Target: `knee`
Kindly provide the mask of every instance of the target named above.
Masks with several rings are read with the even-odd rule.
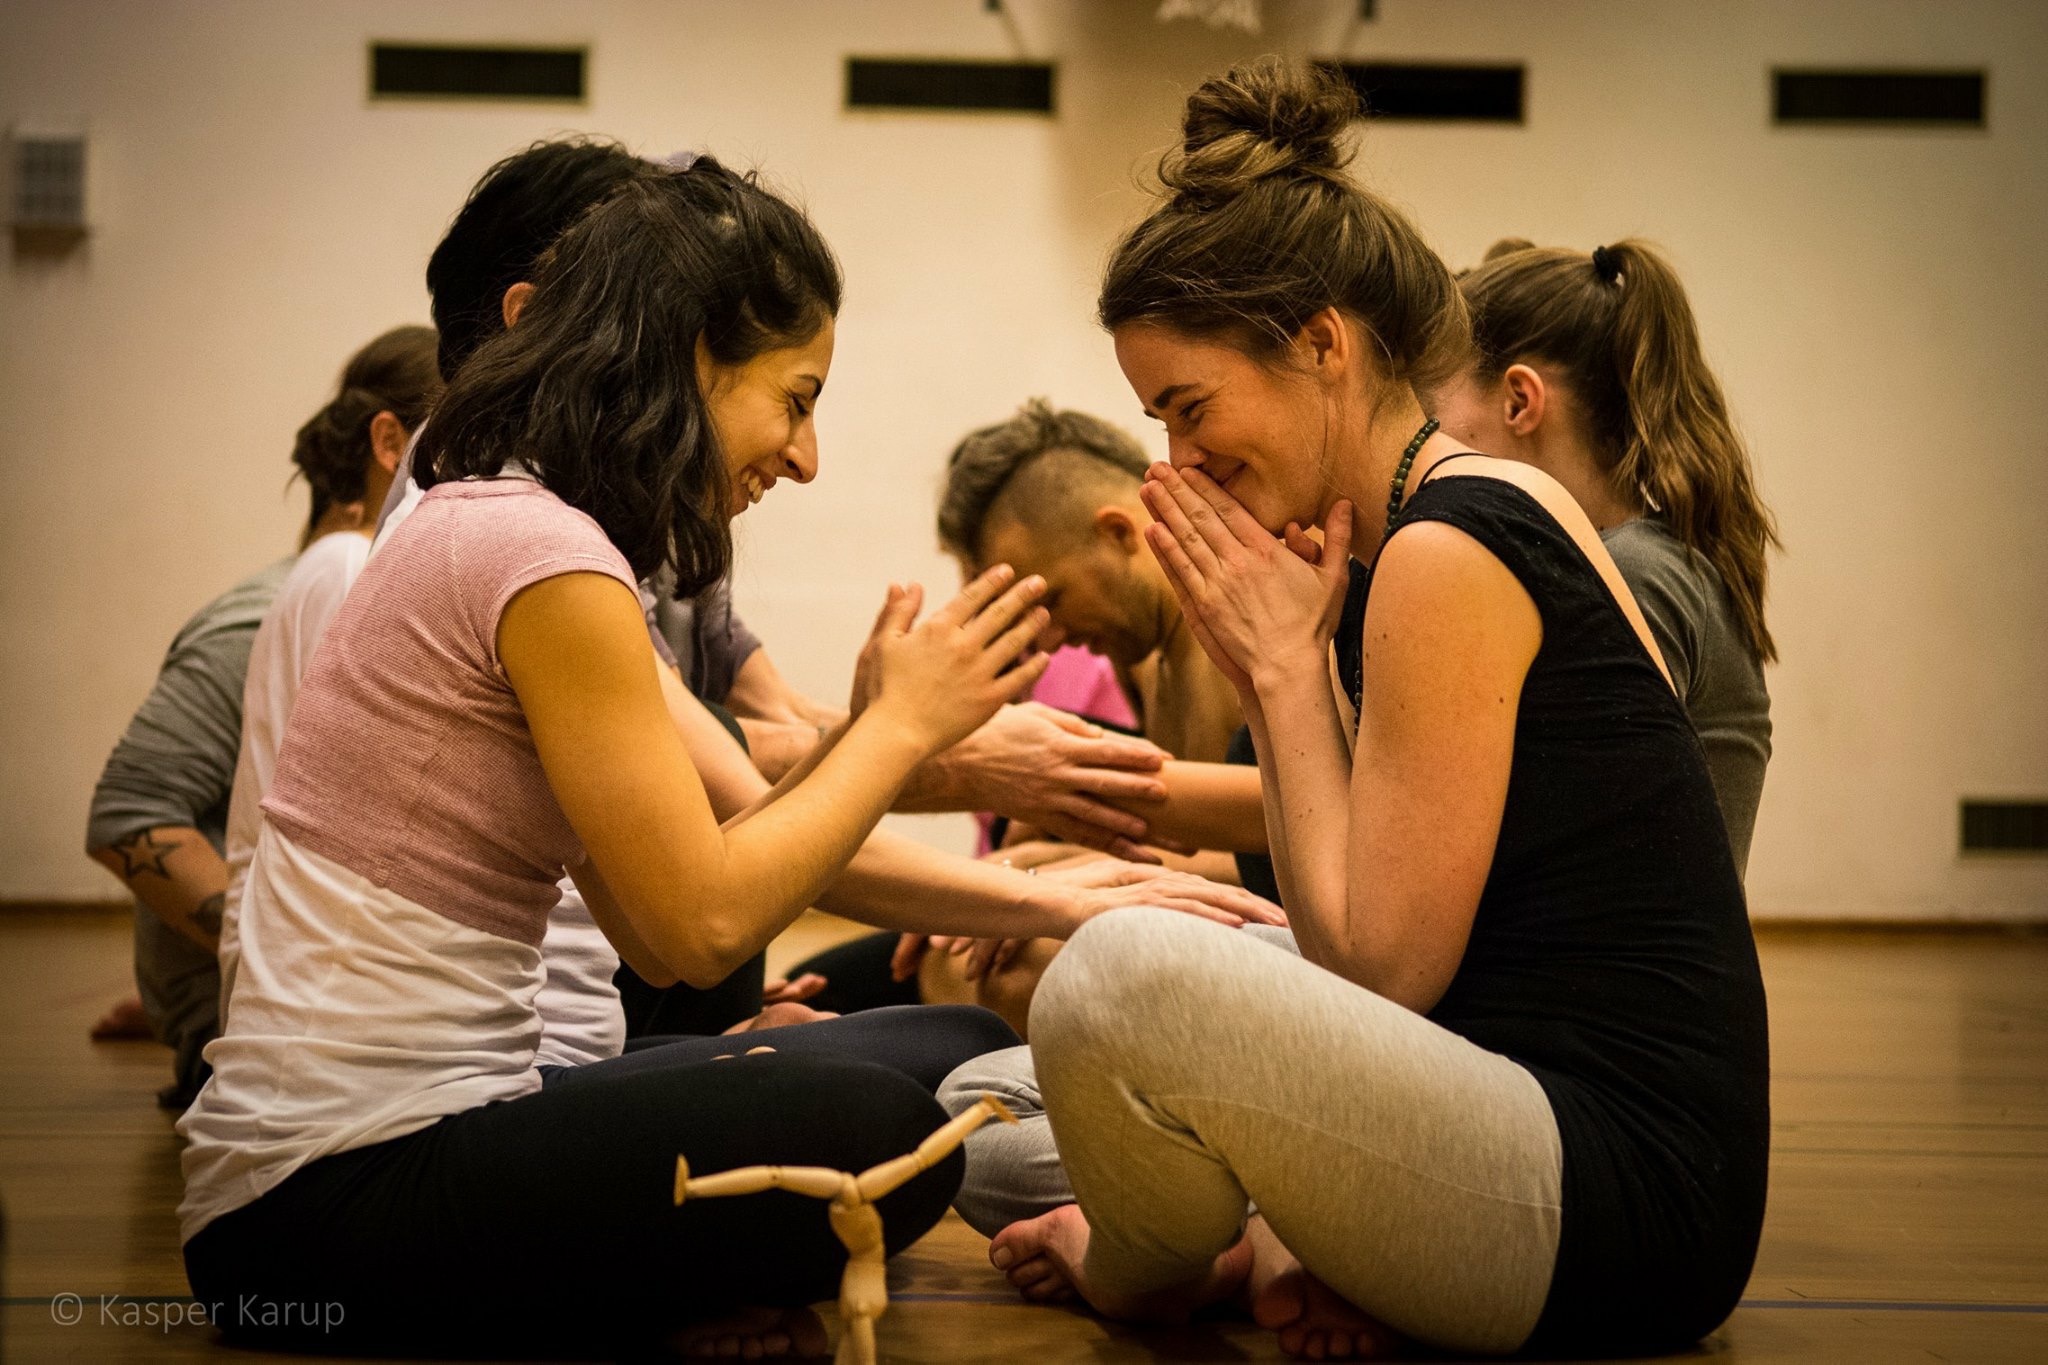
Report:
[[[1089,1069],[1161,1047],[1171,1052],[1183,1051],[1210,1026],[1220,1022],[1215,978],[1229,971],[1232,959],[1252,946],[1236,930],[1170,910],[1136,906],[1099,915],[1077,932],[1046,973],[1033,1006],[1031,1045],[1042,1073],[1049,1074],[1072,1063]]]
[[[925,1006],[920,1012],[936,1033],[942,1033],[947,1041],[947,1050],[966,1062],[986,1054],[1016,1048],[1021,1041],[1016,1032],[997,1014],[982,1006]]]
[[[986,1094],[993,1094],[1020,1116],[1039,1107],[1035,1077],[1029,1048],[1019,1046],[991,1052],[968,1061],[953,1071],[939,1087],[938,1102],[949,1115],[957,1115],[971,1108]]]

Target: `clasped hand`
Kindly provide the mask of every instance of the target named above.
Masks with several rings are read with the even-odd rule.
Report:
[[[1162,463],[1151,466],[1141,494],[1155,521],[1147,530],[1147,542],[1164,569],[1191,630],[1210,658],[1243,695],[1255,692],[1257,679],[1267,671],[1320,665],[1338,623],[1347,586],[1353,508],[1340,500],[1328,516],[1324,542],[1319,546],[1297,523],[1289,523],[1281,537],[1268,532],[1234,498],[1199,469],[1181,471]]]

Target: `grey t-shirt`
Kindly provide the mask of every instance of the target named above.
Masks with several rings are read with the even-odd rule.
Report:
[[[649,620],[669,647],[688,687],[701,701],[725,705],[741,667],[762,643],[744,624],[732,609],[729,580],[721,580],[695,598],[678,602],[673,596],[673,577],[664,568],[643,590],[643,602],[649,604]]]
[[[107,761],[93,795],[85,841],[88,852],[121,844],[141,833],[170,825],[197,828],[219,852],[224,852],[226,816],[240,744],[243,690],[255,634],[296,558],[288,556],[245,579],[199,610],[175,636],[152,688]],[[189,1081],[197,1071],[199,1050],[217,1031],[219,975],[214,957],[138,904],[135,928],[135,972],[145,1011],[158,1038],[176,1050],[179,1077]]]
[[[1745,872],[1765,772],[1771,751],[1770,701],[1760,662],[1750,648],[1730,597],[1716,569],[1700,555],[1690,552],[1660,520],[1645,517],[1602,531],[1602,540],[1639,604],[1703,746],[1739,872]]]

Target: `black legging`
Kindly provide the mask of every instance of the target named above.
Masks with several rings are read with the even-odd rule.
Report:
[[[910,1150],[947,1117],[923,1086],[902,1072],[875,1063],[790,1050],[770,1054],[649,1065],[636,1056],[592,1065],[531,1095],[462,1112],[411,1135],[313,1161],[257,1201],[211,1222],[184,1249],[192,1290],[232,1341],[333,1351],[611,1355],[634,1350],[685,1323],[744,1305],[802,1305],[833,1295],[845,1255],[828,1227],[825,1202],[781,1192],[672,1205],[677,1155],[702,1174],[753,1164],[819,1165],[856,1171]],[[958,1154],[880,1202],[891,1253],[913,1242],[941,1218],[962,1177]]]
[[[708,1060],[764,1046],[792,1055],[851,1057],[885,1066],[907,1075],[933,1094],[946,1076],[968,1059],[1019,1045],[1021,1040],[997,1014],[975,1006],[877,1008],[842,1018],[728,1036],[637,1039],[622,1056],[579,1066],[542,1068],[545,1085],[552,1087]]]

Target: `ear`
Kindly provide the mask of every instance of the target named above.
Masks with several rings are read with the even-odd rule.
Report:
[[[508,330],[516,324],[517,320],[535,291],[535,287],[531,282],[521,281],[513,284],[506,291],[501,302],[501,314],[504,325]]]
[[[1114,503],[1098,508],[1093,517],[1092,524],[1097,535],[1105,539],[1126,556],[1134,557],[1147,552],[1143,523],[1127,508]]]
[[[1541,374],[1531,366],[1517,363],[1508,367],[1503,376],[1504,416],[1509,431],[1519,437],[1530,437],[1540,427],[1547,413],[1549,394]]]
[[[372,419],[369,430],[372,458],[387,473],[394,473],[411,438],[402,423],[390,411],[379,411]]]
[[[1295,338],[1294,346],[1301,358],[1313,369],[1333,376],[1341,374],[1351,362],[1353,343],[1350,325],[1335,307],[1326,307],[1313,315],[1304,323]]]

